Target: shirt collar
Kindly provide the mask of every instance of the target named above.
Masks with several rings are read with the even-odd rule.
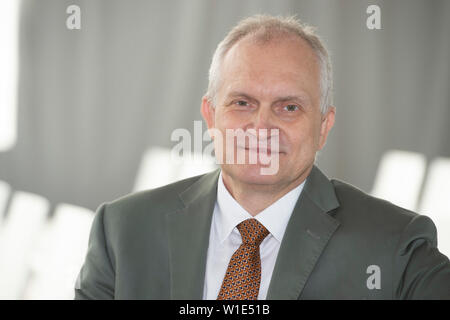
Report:
[[[267,228],[271,235],[281,243],[287,225],[296,203],[301,193],[306,180],[268,207],[254,217],[256,219]],[[221,171],[219,176],[217,192],[218,218],[218,223],[219,239],[221,243],[228,237],[236,226],[243,221],[252,217],[231,195],[224,185]]]

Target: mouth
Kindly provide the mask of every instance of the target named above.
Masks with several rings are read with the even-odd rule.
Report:
[[[237,147],[244,150],[245,150],[249,152],[267,154],[267,155],[278,154],[284,154],[284,152],[279,150],[280,149],[264,148],[258,148],[260,147],[255,148],[243,147]]]

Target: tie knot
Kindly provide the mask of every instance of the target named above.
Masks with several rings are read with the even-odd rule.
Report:
[[[260,244],[269,233],[269,232],[257,219],[250,218],[240,223],[237,227],[242,237],[242,240],[244,244],[254,245],[259,246]]]

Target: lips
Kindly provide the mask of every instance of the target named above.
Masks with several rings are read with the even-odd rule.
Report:
[[[278,148],[274,148],[268,147],[267,148],[263,146],[259,148],[251,148],[247,146],[239,146],[238,144],[237,148],[241,150],[245,150],[247,152],[255,153],[260,154],[269,155],[279,154],[283,154],[284,152]]]
[[[242,149],[244,149],[251,152],[264,153],[268,154],[275,153],[280,153],[279,151],[275,149],[265,148],[248,148],[246,147]]]

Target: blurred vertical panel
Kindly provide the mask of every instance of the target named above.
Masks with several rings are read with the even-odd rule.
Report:
[[[0,1],[0,71],[0,153],[10,149],[15,145],[17,138],[17,101],[18,55],[18,31],[19,21],[18,23],[20,1]]]
[[[146,151],[142,159],[136,178],[136,182],[133,191],[138,191],[156,188],[179,180],[209,172],[217,169],[214,157],[201,154],[188,153],[177,159],[172,156],[170,148],[153,147]]]
[[[10,187],[6,182],[0,180],[0,235],[1,233],[1,228],[5,213],[6,207],[10,193],[11,188]]]
[[[88,246],[88,239],[94,213],[87,209],[81,207],[68,204],[61,204],[56,207],[55,212],[51,219],[42,232],[36,249],[33,253],[30,260],[30,267],[31,271],[30,278],[23,296],[24,299],[73,299],[75,281],[83,263]]]
[[[29,263],[29,257],[31,253],[35,248],[35,243],[45,223],[49,210],[49,203],[47,199],[37,195],[25,192],[15,192],[11,200],[11,204],[4,223],[3,231],[0,235],[0,299],[16,299],[20,298],[26,285],[28,279]]]
[[[415,211],[417,206],[417,202],[421,189],[426,167],[426,157],[422,154],[412,152],[397,150],[390,150],[383,155],[380,162],[374,184],[372,195],[389,201],[397,205]]]
[[[436,158],[430,165],[419,210],[420,213],[430,216],[435,224],[438,232],[438,247],[440,251],[450,257],[450,202],[449,198],[450,192],[450,158]]]

